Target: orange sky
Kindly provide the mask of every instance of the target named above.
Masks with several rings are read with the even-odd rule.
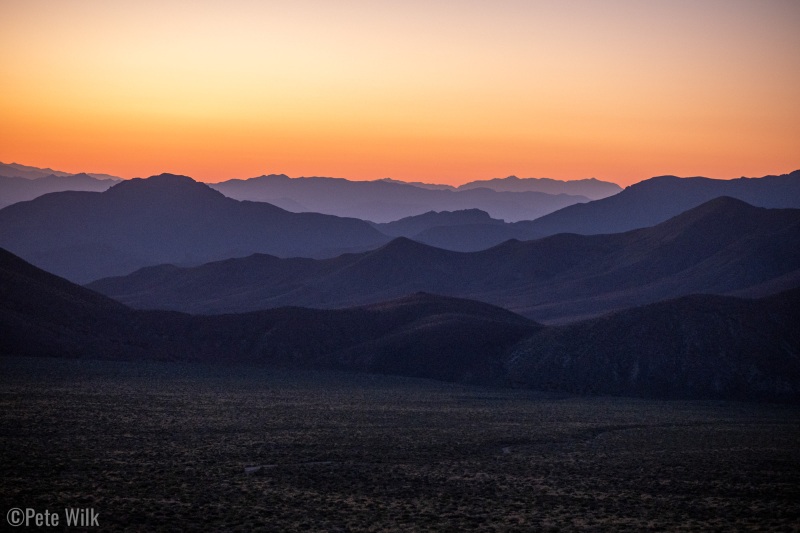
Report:
[[[390,178],[454,184],[509,175],[574,179],[593,176],[625,185],[658,174],[699,175],[722,178],[784,173],[800,167],[800,3],[794,0],[546,1],[272,1],[244,0],[208,1],[2,0],[0,8],[0,161],[134,177],[170,171],[209,181],[276,173],[300,176],[320,175],[364,179]]]

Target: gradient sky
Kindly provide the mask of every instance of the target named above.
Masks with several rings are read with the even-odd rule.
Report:
[[[412,1],[226,1],[0,0],[0,161],[134,177],[170,171],[210,181],[272,173],[375,179],[384,177],[454,184],[509,175],[574,179],[592,176],[626,185],[657,174],[698,175],[722,178],[784,173],[800,167],[800,0],[705,0]]]

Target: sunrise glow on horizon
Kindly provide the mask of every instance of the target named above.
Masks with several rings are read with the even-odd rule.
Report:
[[[385,178],[455,184],[510,175],[570,179],[593,177],[626,185],[659,174],[728,178],[784,173],[800,168],[800,3],[788,0],[718,1],[500,1],[496,2],[280,1],[77,1],[5,0],[0,5],[0,161],[131,177],[173,172],[212,182],[271,173],[363,179]]]

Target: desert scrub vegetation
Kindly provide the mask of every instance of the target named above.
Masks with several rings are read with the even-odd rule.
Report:
[[[0,497],[4,511],[12,507],[47,509],[90,506],[100,513],[101,530],[362,531],[666,530],[793,529],[800,521],[800,410],[794,406],[716,402],[662,402],[620,398],[571,396],[475,387],[387,376],[291,372],[239,366],[0,358]]]

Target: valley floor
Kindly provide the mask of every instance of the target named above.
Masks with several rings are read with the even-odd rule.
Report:
[[[99,515],[99,530],[336,531],[672,530],[792,530],[800,525],[800,407],[714,402],[662,402],[613,398],[584,398],[462,386],[421,380],[363,375],[284,372],[260,368],[8,358],[0,360],[0,512],[16,507],[62,512],[66,508],[93,508]]]

